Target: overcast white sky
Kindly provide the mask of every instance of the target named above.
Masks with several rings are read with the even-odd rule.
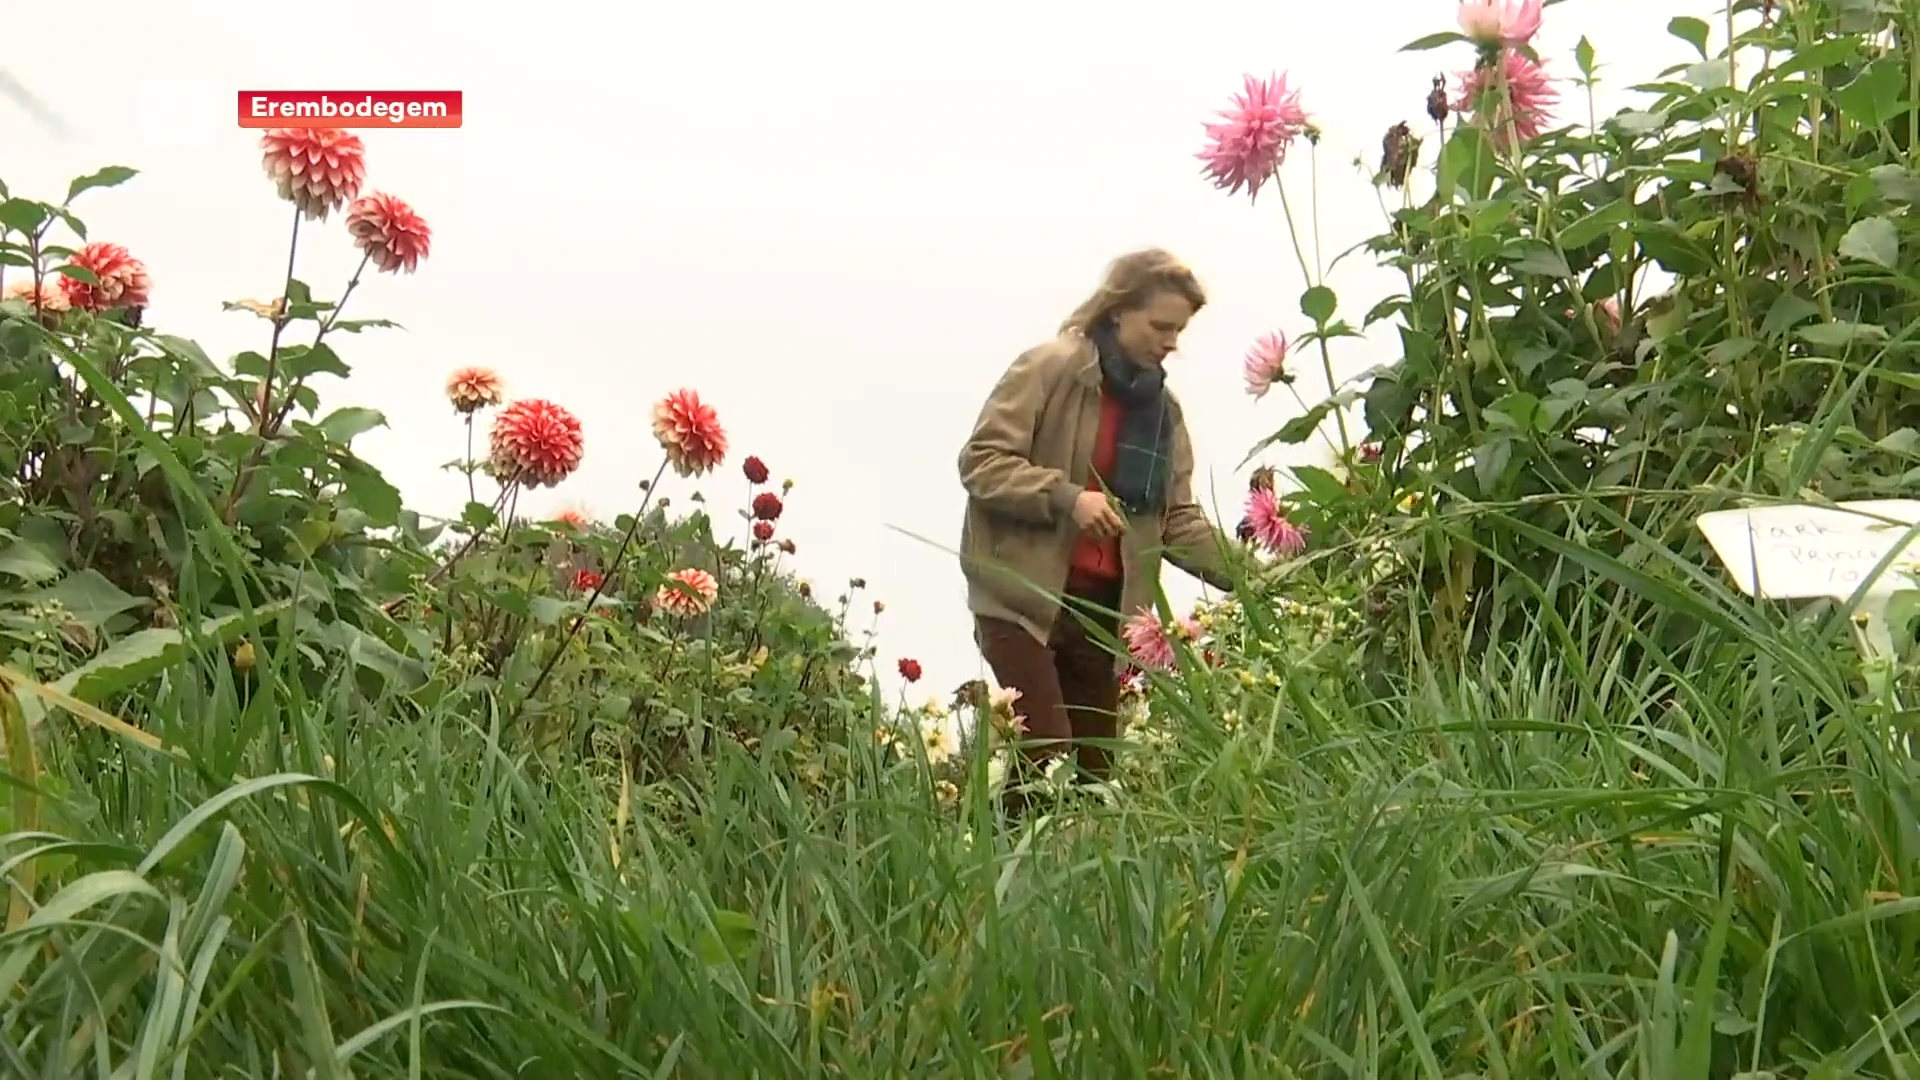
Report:
[[[980,674],[954,555],[962,505],[955,458],[984,394],[1015,354],[1047,337],[1116,253],[1160,244],[1189,260],[1213,295],[1172,365],[1201,463],[1200,491],[1232,525],[1245,488],[1244,452],[1297,409],[1283,392],[1257,405],[1244,395],[1239,360],[1252,338],[1276,328],[1299,334],[1301,279],[1276,201],[1225,197],[1198,177],[1199,126],[1238,89],[1243,72],[1289,71],[1325,135],[1317,160],[1325,260],[1380,229],[1379,205],[1352,161],[1376,165],[1383,131],[1400,119],[1430,133],[1422,106],[1432,75],[1471,65],[1468,46],[1399,54],[1402,43],[1453,26],[1453,0],[1380,0],[1342,4],[990,0],[935,6],[852,0],[776,3],[496,6],[428,0],[282,5],[236,0],[166,4],[105,0],[91,7],[84,49],[13,49],[7,68],[72,125],[61,141],[0,99],[0,173],[17,194],[59,199],[70,177],[115,163],[143,170],[128,186],[84,196],[77,208],[96,238],[123,242],[152,268],[152,325],[199,339],[216,358],[264,345],[263,323],[219,310],[220,300],[274,296],[284,267],[289,213],[260,171],[257,135],[235,124],[237,89],[462,89],[466,126],[451,131],[366,131],[370,187],[408,199],[434,227],[434,250],[416,276],[363,281],[348,315],[393,318],[408,328],[337,341],[356,377],[326,391],[325,404],[376,406],[393,425],[356,443],[423,512],[457,512],[464,486],[437,467],[460,453],[462,428],[441,397],[447,370],[472,362],[499,368],[514,394],[552,397],[582,417],[588,455],[575,478],[530,502],[535,513],[577,503],[606,518],[632,505],[659,461],[646,410],[665,391],[691,385],[718,407],[735,449],[726,471],[701,485],[725,528],[746,490],[736,464],[753,453],[796,482],[782,530],[800,546],[798,566],[829,600],[856,574],[886,603],[879,660],[888,683],[899,655],[923,660],[930,694]],[[1604,63],[1601,116],[1631,101],[1624,88],[1691,54],[1663,31],[1672,15],[1714,11],[1703,0],[1574,0],[1549,8],[1539,48],[1557,74],[1573,76],[1572,45],[1585,33]],[[336,296],[358,259],[337,219],[303,236],[299,275],[321,296]],[[1332,276],[1345,314],[1356,320],[1395,283],[1353,259]],[[1341,377],[1391,359],[1389,336],[1339,343]],[[1298,212],[1307,207],[1312,160],[1302,151],[1284,172]],[[1196,583],[1168,569],[1176,603],[1199,595]],[[1569,84],[1562,116],[1585,119],[1585,97]],[[664,488],[683,507],[690,483]]]

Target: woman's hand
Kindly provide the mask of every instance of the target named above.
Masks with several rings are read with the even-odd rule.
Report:
[[[1082,531],[1100,540],[1108,540],[1125,532],[1125,521],[1114,508],[1106,494],[1097,490],[1087,490],[1077,497],[1072,510],[1073,521]]]

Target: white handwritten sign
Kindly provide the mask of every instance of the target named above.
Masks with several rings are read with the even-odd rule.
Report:
[[[1920,532],[1912,528],[1920,519],[1920,500],[1872,500],[1837,503],[1829,507],[1786,505],[1717,511],[1701,515],[1696,523],[1737,584],[1746,594],[1774,599],[1851,598],[1868,582],[1865,594],[1876,596],[1920,586],[1913,560],[1920,555]]]

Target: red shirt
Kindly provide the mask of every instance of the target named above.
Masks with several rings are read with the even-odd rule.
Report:
[[[1103,541],[1082,533],[1072,555],[1070,576],[1104,582],[1120,580],[1124,574],[1119,537]],[[1099,421],[1091,461],[1091,475],[1086,486],[1089,491],[1103,491],[1101,477],[1113,470],[1117,457],[1117,442],[1123,407],[1117,399],[1102,391]]]

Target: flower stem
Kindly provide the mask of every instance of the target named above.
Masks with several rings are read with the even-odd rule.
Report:
[[[590,615],[601,595],[623,569],[623,559],[643,520],[648,506],[668,465],[668,460],[664,457],[629,525],[605,573],[586,602],[585,613]],[[571,625],[566,636],[558,645],[521,701],[520,709],[524,709],[526,703],[532,701],[549,677],[584,622],[584,617]]]
[[[1310,287],[1320,285],[1319,276],[1309,267],[1282,177],[1276,175],[1275,179],[1292,244],[1303,275]],[[1337,395],[1337,385],[1332,366],[1330,352],[1324,336],[1324,326],[1317,326],[1315,335],[1316,343],[1330,399]],[[1332,409],[1340,439],[1340,451],[1344,458],[1352,454],[1352,442],[1345,416],[1345,408],[1336,402]]]
[[[466,453],[465,470],[470,503],[477,502],[477,493],[475,488],[474,475],[476,468],[473,449],[474,439],[474,413],[468,411],[465,415],[466,437]]]
[[[264,454],[267,438],[277,430],[278,424],[269,426],[269,415],[272,411],[273,385],[276,379],[280,343],[289,321],[290,293],[295,274],[300,226],[304,215],[300,207],[296,205],[290,237],[287,267],[281,295],[274,314],[268,354],[259,396],[250,404],[256,414],[254,418],[257,439],[245,463],[237,470],[221,514],[224,524],[232,524],[238,503],[246,490]]]
[[[264,399],[271,405],[272,387],[277,375],[278,354],[282,337],[289,322],[290,293],[296,268],[298,239],[303,213],[300,207],[296,206],[290,238],[287,266],[279,307],[273,322],[263,384],[266,390]],[[256,432],[264,438],[269,432],[267,417],[268,410],[264,409],[256,419]]]

